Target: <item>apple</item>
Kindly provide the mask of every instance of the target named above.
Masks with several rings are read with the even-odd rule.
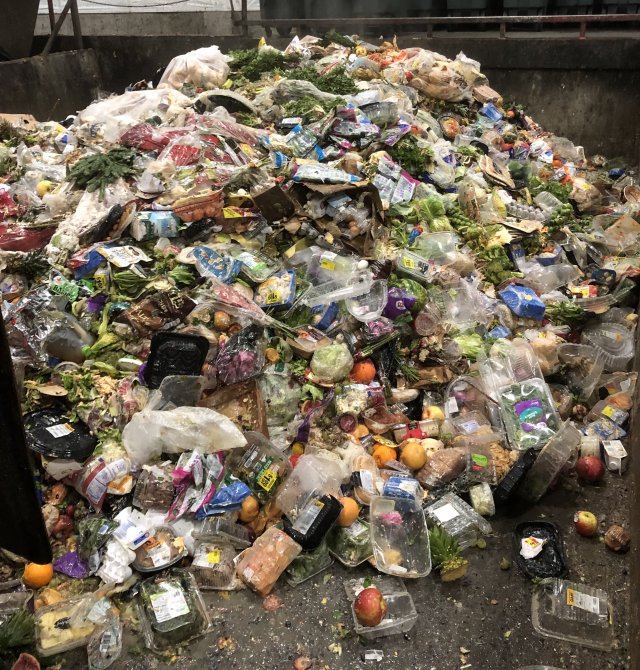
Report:
[[[605,473],[605,466],[601,459],[595,456],[587,456],[579,458],[575,465],[575,469],[580,479],[592,483],[599,481]]]
[[[356,598],[353,606],[357,621],[363,626],[368,627],[375,627],[382,621],[387,611],[387,604],[379,589],[375,587],[368,587],[359,593]]]
[[[591,537],[597,533],[598,527],[598,521],[594,514],[588,511],[578,511],[574,516],[574,522],[576,530],[579,534],[585,537]]]
[[[436,406],[429,406],[424,408],[422,414],[422,420],[435,420],[440,422],[444,421],[445,417],[444,413],[440,407]]]

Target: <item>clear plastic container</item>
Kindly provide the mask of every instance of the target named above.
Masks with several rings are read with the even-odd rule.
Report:
[[[222,537],[198,540],[195,546],[191,571],[200,589],[205,590],[227,590],[231,589],[235,580],[235,567],[234,560],[237,552],[233,545],[226,539]]]
[[[155,528],[151,537],[135,551],[137,557],[131,566],[139,572],[144,573],[157,572],[179,562],[187,553],[183,538],[178,537],[174,530],[169,526],[162,525]]]
[[[185,570],[173,569],[141,582],[140,588],[138,612],[147,647],[155,651],[162,651],[179,644],[187,642],[205,633],[210,626],[210,619],[193,575]]]
[[[582,332],[582,341],[587,344],[591,344],[602,352],[605,370],[610,372],[621,371],[626,371],[628,364],[634,356],[634,336],[626,327],[615,323],[603,323],[585,327]]]
[[[94,602],[94,594],[87,594],[48,606],[40,608],[35,611],[35,625],[36,647],[39,654],[44,657],[55,655],[79,647],[86,646],[95,628],[95,624],[86,618]]]
[[[344,565],[348,567],[355,567],[372,558],[373,554],[369,522],[357,519],[354,523],[347,527],[334,526],[326,538],[330,553]]]
[[[326,334],[311,325],[307,325],[296,328],[296,337],[287,338],[286,342],[297,355],[308,360],[312,357],[315,351],[325,346],[333,344],[333,341],[325,335]]]
[[[239,275],[253,283],[261,283],[277,272],[281,269],[281,264],[260,251],[249,250],[237,247],[233,247],[229,250],[231,255],[242,262],[242,268]]]
[[[482,516],[493,516],[495,513],[495,504],[491,488],[489,484],[485,482],[471,486],[469,489],[469,494],[472,505],[475,511]]]
[[[360,266],[360,259],[352,256],[343,256],[327,250],[319,249],[312,254],[308,264],[308,277],[315,283],[322,283],[335,280],[344,281],[344,279],[357,271]]]
[[[223,517],[208,517],[204,521],[201,527],[193,532],[194,539],[211,539],[215,537],[223,538],[228,541],[235,547],[239,549],[243,549],[251,546],[251,535],[249,529],[242,525]]]
[[[236,567],[236,574],[252,589],[262,596],[268,595],[282,573],[301,552],[302,548],[283,531],[272,525],[259,537],[253,545],[242,553]]]
[[[333,559],[328,548],[327,542],[323,541],[317,548],[311,551],[303,551],[294,559],[285,572],[286,581],[290,585],[295,587],[303,583],[319,574],[328,568],[333,564]]]
[[[258,499],[264,503],[276,495],[280,486],[288,477],[292,469],[288,459],[279,451],[262,435],[256,432],[246,432],[245,436],[248,444],[244,450],[233,450],[227,459],[225,466],[252,489]]]
[[[412,629],[416,622],[418,617],[412,597],[407,591],[406,587],[401,580],[382,576],[376,576],[371,585],[379,589],[387,605],[387,611],[383,620],[376,627],[365,627],[358,622],[354,608],[354,603],[357,596],[364,588],[364,579],[350,580],[345,583],[345,589],[347,596],[351,602],[352,613],[355,627],[355,634],[368,640],[372,640],[394,634],[407,633]]]
[[[417,280],[422,283],[429,283],[433,282],[437,274],[437,270],[435,262],[426,260],[417,254],[404,249],[395,260],[395,264],[398,272],[402,274],[407,275]]]
[[[552,194],[543,190],[533,198],[533,202],[546,214],[551,214],[557,209],[562,206],[562,202]]]
[[[370,516],[371,540],[377,569],[388,574],[404,578],[418,578],[428,575],[431,570],[431,561],[428,530],[424,512],[420,504],[413,499],[376,496],[371,499]]]
[[[521,486],[518,490],[518,495],[528,502],[535,503],[542,497],[564,466],[580,449],[582,435],[568,420],[553,438],[552,437],[540,452],[536,460],[528,472]]]
[[[533,627],[540,635],[603,651],[609,651],[613,648],[614,640],[613,611],[608,595],[600,589],[560,579],[546,579],[541,582],[533,593],[531,614]]]
[[[388,293],[386,280],[374,280],[368,293],[346,299],[345,304],[347,311],[357,320],[365,323],[371,321],[380,317],[386,305]]]
[[[604,369],[604,361],[599,349],[590,345],[567,343],[563,343],[557,349],[559,361],[564,367],[564,374],[568,387],[582,397],[588,399],[597,386]]]
[[[591,409],[586,418],[586,421],[594,421],[601,417],[605,417],[611,420],[615,423],[621,426],[625,424],[629,417],[629,411],[618,406],[615,402],[615,396],[609,396],[608,398],[598,401]]]
[[[419,255],[426,259],[435,261],[439,265],[445,265],[449,261],[449,257],[456,251],[459,241],[459,237],[454,233],[444,232],[438,233],[429,233],[420,235],[417,239],[414,247]]]
[[[425,509],[425,513],[430,522],[442,528],[457,541],[461,549],[475,545],[481,535],[489,535],[492,531],[491,525],[470,506],[459,497],[451,493],[446,493],[442,498]]]
[[[353,298],[367,294],[370,291],[373,284],[373,277],[371,272],[367,270],[359,270],[350,275],[342,276],[339,278],[330,280],[309,288],[300,299],[301,303],[311,307],[328,304],[349,298]]]
[[[609,307],[615,304],[616,300],[615,296],[611,294],[607,294],[603,295],[586,298],[577,298],[574,303],[585,310],[599,314],[608,311]]]
[[[546,266],[531,262],[531,266],[526,268],[525,275],[525,279],[526,283],[540,293],[544,294],[553,291],[574,281],[581,276],[579,269],[575,266],[566,263],[562,263]]]

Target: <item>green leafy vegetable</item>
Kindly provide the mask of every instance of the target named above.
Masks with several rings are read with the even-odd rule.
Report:
[[[257,81],[265,73],[284,67],[286,60],[285,56],[280,52],[274,49],[269,48],[259,49],[254,49],[240,50],[229,52],[232,59],[231,66],[232,70],[236,73],[250,81]]]
[[[106,186],[122,178],[127,178],[135,175],[136,171],[133,166],[136,155],[133,150],[123,147],[119,147],[102,154],[95,154],[83,157],[75,163],[68,173],[67,180],[72,181],[79,187],[91,192],[99,190],[101,199],[104,195]]]
[[[25,610],[18,610],[6,621],[0,627],[0,650],[5,650],[11,648],[26,646],[34,642],[35,634],[35,629],[34,616]]]
[[[315,85],[321,91],[338,95],[348,95],[356,92],[357,88],[353,80],[347,74],[344,66],[337,66],[326,72],[321,73],[312,66],[306,66],[284,72],[283,76],[289,79],[308,81]]]
[[[393,146],[388,151],[392,158],[414,177],[418,177],[428,171],[433,167],[434,156],[433,151],[430,147],[420,147],[417,142],[413,137],[404,137]]]
[[[453,338],[460,348],[463,355],[471,360],[475,360],[483,347],[483,341],[481,336],[476,333],[466,333]]]

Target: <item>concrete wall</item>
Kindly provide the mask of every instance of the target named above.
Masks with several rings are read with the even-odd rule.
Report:
[[[640,166],[640,127],[638,112],[640,108],[640,37],[607,37],[594,34],[584,41],[566,37],[517,35],[503,41],[488,33],[464,36],[442,32],[429,40],[424,37],[402,37],[399,42],[404,46],[419,45],[453,57],[461,51],[480,62],[492,85],[506,97],[525,105],[536,120],[547,129],[583,145],[588,154],[602,153],[610,157],[620,156],[633,165]],[[244,40],[238,37],[174,36],[170,40],[162,36],[92,36],[85,40],[93,55],[53,62],[53,76],[44,76],[44,64],[27,65],[26,76],[19,75],[19,66],[13,66],[11,78],[0,74],[5,85],[0,93],[0,111],[33,111],[42,119],[64,114],[87,105],[96,86],[101,85],[105,91],[122,91],[126,85],[143,78],[150,78],[174,56],[216,42],[223,51],[255,45],[255,39]],[[43,103],[40,85],[34,85],[33,78],[36,71],[45,90],[47,102]],[[59,47],[73,48],[72,38],[62,37]],[[284,47],[288,39],[271,39],[273,46]],[[38,38],[36,46],[41,49],[44,38]],[[2,97],[9,101],[10,110],[2,102]],[[78,78],[88,76],[87,86]],[[19,92],[17,98],[11,92],[15,86]],[[81,58],[82,64],[73,63],[76,58]]]
[[[81,14],[82,35],[139,36],[162,35],[168,36],[183,35],[233,35],[241,32],[233,24],[231,11],[185,12],[89,14],[85,13]],[[35,26],[35,35],[48,35],[50,31],[48,15],[40,15]],[[72,35],[71,21],[69,17],[63,25],[61,35]],[[249,19],[260,19],[260,12],[248,12]],[[262,34],[257,27],[254,34]],[[240,4],[236,1],[236,7]]]

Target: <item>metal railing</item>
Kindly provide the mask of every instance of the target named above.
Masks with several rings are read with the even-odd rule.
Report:
[[[587,26],[619,23],[640,22],[640,14],[583,14],[581,15],[538,15],[516,16],[504,15],[494,16],[426,17],[382,17],[378,18],[340,17],[340,24],[358,25],[362,28],[378,26],[412,26],[418,33],[421,28],[425,30],[427,37],[432,37],[434,26],[469,25],[499,25],[500,38],[507,38],[507,27],[515,25],[563,25],[574,24],[579,26],[578,39],[586,39]],[[315,28],[333,28],[336,24],[336,18],[321,18],[305,19],[301,18],[281,19],[248,19],[247,0],[242,0],[241,18],[234,14],[234,24],[242,28],[243,35],[248,35],[248,26],[259,26],[264,28],[300,26],[307,30]]]

